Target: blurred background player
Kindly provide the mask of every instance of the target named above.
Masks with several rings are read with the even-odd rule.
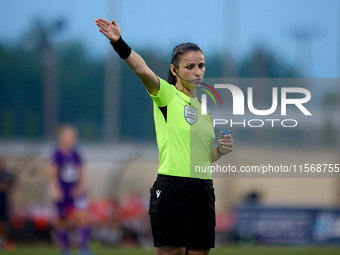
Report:
[[[68,229],[72,223],[70,218],[75,219],[79,232],[79,247],[81,255],[86,255],[90,254],[89,247],[90,230],[88,224],[88,200],[85,193],[84,186],[84,172],[83,163],[81,158],[75,147],[77,140],[77,130],[71,126],[62,126],[58,132],[58,138],[59,146],[53,153],[49,170],[49,175],[50,191],[58,212],[58,219],[56,223],[57,237],[63,255],[71,254],[70,251],[70,243],[68,237]]]
[[[5,159],[1,158],[0,159],[0,249],[2,248],[10,250],[13,245],[13,243],[9,242],[8,239],[8,213],[9,207],[8,198],[8,194],[13,184],[14,178],[14,176],[6,170]]]

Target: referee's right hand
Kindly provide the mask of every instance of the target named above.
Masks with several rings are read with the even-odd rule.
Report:
[[[108,38],[111,42],[115,43],[119,40],[121,33],[121,31],[117,23],[116,23],[113,19],[111,23],[108,21],[104,19],[99,18],[95,20],[96,25],[99,27],[99,31]]]

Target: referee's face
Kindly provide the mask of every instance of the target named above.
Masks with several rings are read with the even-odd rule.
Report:
[[[192,90],[194,90],[198,88],[203,79],[203,77],[205,73],[205,60],[203,52],[199,51],[191,51],[189,52],[188,52],[182,56],[179,63],[179,67],[177,71],[179,75],[183,78],[181,81],[186,88]]]

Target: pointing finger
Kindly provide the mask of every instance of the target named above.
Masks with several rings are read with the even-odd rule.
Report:
[[[108,27],[104,25],[100,24],[97,24],[97,26],[103,30],[107,31],[108,29]]]
[[[104,23],[108,25],[110,24],[110,22],[104,19],[100,18],[99,18],[95,21],[98,21]]]

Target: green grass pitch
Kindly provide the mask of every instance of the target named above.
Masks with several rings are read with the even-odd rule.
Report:
[[[269,247],[263,246],[243,247],[239,247],[231,246],[233,247],[216,248],[211,250],[210,254],[213,255],[288,255],[340,255],[340,247],[283,247],[279,246]],[[153,255],[154,253],[152,248],[148,249],[140,248],[124,248],[104,247],[97,245],[92,246],[93,255],[110,255],[108,254],[117,255]],[[0,250],[0,254],[3,255],[58,255],[60,254],[58,250],[55,246],[22,246],[20,245],[16,247],[15,251],[8,251]],[[79,254],[75,249],[72,254]]]

